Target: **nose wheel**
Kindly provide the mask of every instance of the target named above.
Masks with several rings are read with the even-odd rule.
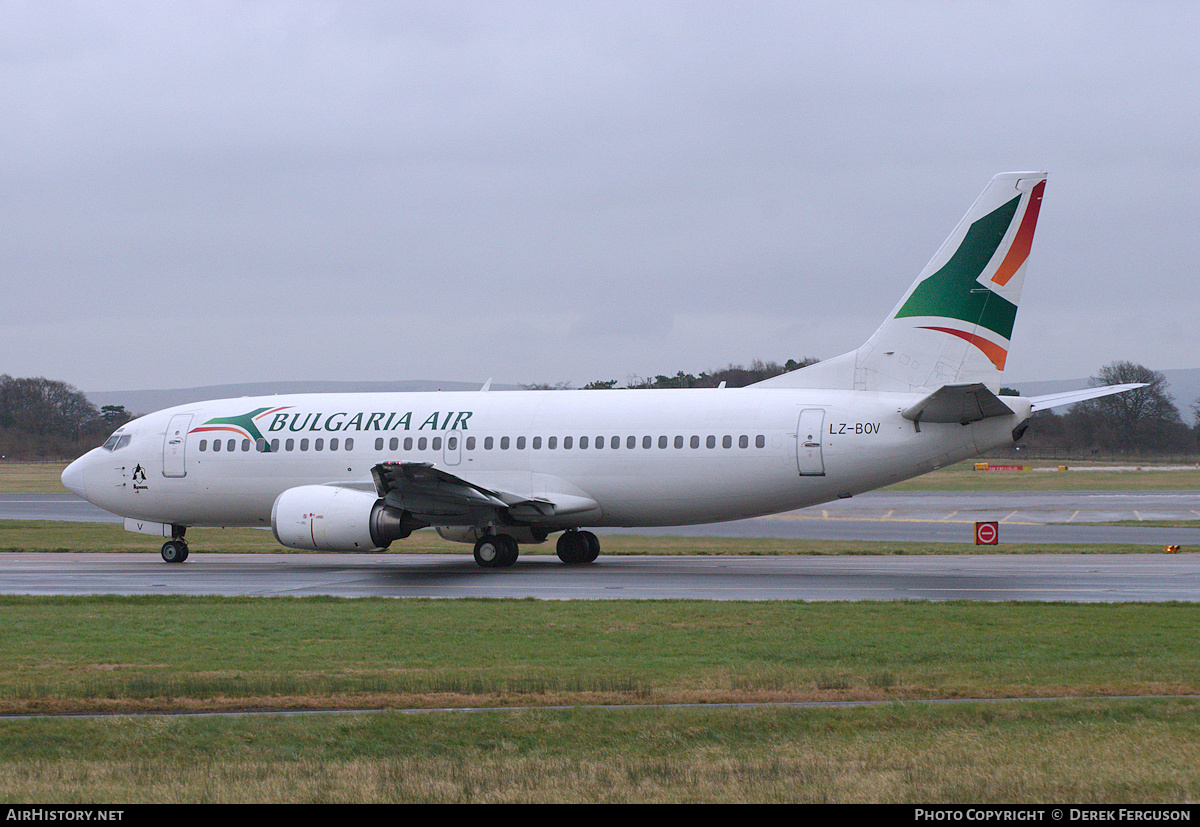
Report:
[[[189,551],[187,543],[181,539],[173,539],[164,543],[161,550],[161,555],[164,561],[168,563],[182,563],[187,559]]]

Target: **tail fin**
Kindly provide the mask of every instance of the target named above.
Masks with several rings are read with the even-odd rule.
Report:
[[[996,175],[874,335],[856,351],[758,383],[778,387],[840,388],[891,391],[931,390],[949,384],[981,383],[994,392],[998,392],[1046,179],[1045,172],[1015,172]]]

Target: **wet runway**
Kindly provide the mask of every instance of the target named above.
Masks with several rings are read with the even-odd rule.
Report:
[[[197,554],[181,565],[164,564],[157,554],[36,554],[0,553],[0,592],[11,594],[161,594],[251,596],[425,597],[430,598],[532,598],[549,600],[660,599],[741,600],[939,600],[1116,602],[1200,600],[1200,554],[1100,555],[810,556],[767,557],[603,556],[592,566],[567,567],[551,555],[524,555],[511,569],[481,570],[469,554]]]
[[[975,521],[999,521],[1001,542],[1070,543],[1095,546],[1076,554],[984,555],[712,557],[602,556],[593,566],[566,567],[551,554],[526,554],[510,569],[482,570],[461,547],[447,544],[448,554],[194,554],[184,565],[165,565],[157,554],[0,553],[0,594],[207,594],[274,596],[292,595],[578,599],[837,600],[950,599],[1118,602],[1123,601],[1200,601],[1200,553],[1200,529],[1086,524],[1122,520],[1200,520],[1200,492],[894,494],[877,491],[854,499],[777,516],[706,526],[631,531],[627,533],[697,536],[763,536],[803,539],[903,540],[971,543]],[[89,521],[120,520],[70,495],[4,494],[0,496],[0,519]],[[1146,554],[1102,554],[1104,544],[1129,543],[1148,546]],[[1162,554],[1164,545],[1181,545],[1184,554]]]

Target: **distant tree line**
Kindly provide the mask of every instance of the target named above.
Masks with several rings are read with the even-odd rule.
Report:
[[[1200,453],[1200,398],[1191,407],[1194,425],[1187,425],[1169,393],[1164,375],[1138,364],[1123,361],[1108,364],[1089,380],[1092,387],[1132,383],[1146,383],[1146,387],[1076,404],[1062,412],[1047,410],[1035,412],[1029,429],[1016,445],[996,450],[993,455],[1011,456],[1018,455],[1058,458],[1195,456]],[[748,368],[738,365],[694,375],[680,371],[672,376],[661,374],[652,378],[630,377],[622,387],[640,389],[685,388],[712,388],[724,381],[727,387],[742,387],[795,369],[817,363],[818,359],[806,358],[798,362],[789,358],[784,364],[755,360]],[[583,389],[609,389],[618,387],[618,380],[598,380],[586,384]],[[569,383],[522,386],[529,389],[568,389]],[[1000,395],[1021,396],[1019,389],[1003,387]]]
[[[0,458],[11,460],[56,460],[73,458],[96,446],[99,440],[120,425],[132,418],[122,406],[105,406],[99,410],[89,402],[84,394],[69,384],[44,378],[16,378],[5,374],[0,376]]]
[[[695,375],[681,371],[672,376],[661,374],[651,378],[632,376],[627,378],[624,388],[641,389],[717,388],[724,382],[727,388],[743,387],[803,367],[817,363],[817,359],[807,357],[800,361],[789,359],[782,365],[774,362],[753,361],[749,367],[731,364],[725,368]],[[583,386],[585,390],[617,388],[620,380],[594,380]],[[549,390],[570,389],[570,383],[522,385],[526,389]]]
[[[1084,459],[1092,457],[1194,457],[1200,453],[1200,398],[1190,406],[1193,424],[1187,424],[1167,389],[1164,374],[1130,362],[1115,362],[1105,366],[1090,381],[1092,386],[1145,382],[1146,387],[1079,403],[1060,413],[1053,410],[1036,411],[1024,436],[1015,446],[997,450],[994,455]],[[108,434],[135,416],[120,406],[94,407],[82,392],[68,384],[43,378],[17,378],[0,374],[0,460],[61,460],[74,458],[99,444]],[[689,388],[741,387],[818,362],[813,358],[779,363],[755,360],[747,367],[736,365],[695,375],[679,371],[672,375],[660,374],[650,378],[631,376],[622,387],[636,389]],[[616,389],[619,380],[597,380],[584,385],[584,389]],[[528,389],[566,389],[569,383],[525,385]],[[1019,395],[1018,389],[1002,388],[1002,394]]]
[[[1061,412],[1049,410],[1035,412],[1024,438],[1016,445],[1000,451],[1008,455],[1022,454],[1052,458],[1129,457],[1193,457],[1200,452],[1200,399],[1191,405],[1192,425],[1186,423],[1168,390],[1165,375],[1132,362],[1118,361],[1105,366],[1089,380],[1092,387],[1131,383],[1146,383],[1145,387],[1076,404]]]

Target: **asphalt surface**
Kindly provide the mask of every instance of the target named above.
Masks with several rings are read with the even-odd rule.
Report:
[[[935,600],[1120,602],[1124,601],[1200,601],[1200,555],[1158,553],[1130,555],[1076,554],[1057,555],[787,556],[771,557],[603,556],[591,566],[565,566],[552,555],[524,555],[511,569],[481,570],[469,554],[195,554],[184,564],[164,564],[157,554],[59,553],[0,553],[0,592],[9,594],[62,595],[99,594],[181,594],[185,595],[386,597],[586,599],[827,600]]]
[[[481,570],[462,546],[447,544],[448,554],[307,554],[231,555],[196,552],[184,565],[165,565],[157,554],[0,553],[0,594],[178,594],[537,598],[541,599],[882,600],[1200,601],[1200,554],[1200,528],[1107,525],[1106,521],[1200,520],[1200,492],[906,493],[873,492],[853,499],[776,516],[714,525],[631,531],[627,533],[672,535],[973,542],[975,521],[998,521],[1001,542],[1087,544],[1080,554],[775,557],[603,556],[592,566],[567,567],[550,554],[525,554],[511,569]],[[121,520],[69,494],[0,494],[0,519],[98,522]],[[1107,543],[1145,544],[1148,554],[1116,555],[1099,553]],[[1162,553],[1161,546],[1179,545],[1184,553]]]

